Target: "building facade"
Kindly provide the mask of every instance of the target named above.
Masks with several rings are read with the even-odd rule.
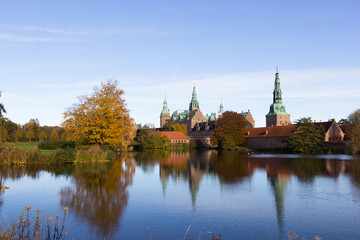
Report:
[[[280,80],[278,70],[277,70],[275,75],[275,79],[273,95],[273,102],[270,106],[270,110],[269,112],[266,116],[266,127],[277,126],[283,126],[290,125],[291,123],[290,118],[290,114],[286,112],[285,107],[285,106],[282,102],[282,94],[280,86]]]

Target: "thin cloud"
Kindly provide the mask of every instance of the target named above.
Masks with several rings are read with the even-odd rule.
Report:
[[[7,40],[5,41],[20,42],[68,42],[73,41],[75,40],[61,38],[47,37],[38,37],[28,36],[18,35],[14,34],[0,33],[0,39]]]
[[[144,34],[167,35],[171,36],[182,35],[188,34],[189,32],[182,31],[176,32],[178,31],[163,31],[155,30],[147,28],[131,28],[117,27],[98,30],[91,29],[91,30],[85,29],[87,30],[71,30],[63,29],[48,27],[33,26],[19,25],[11,25],[7,26],[0,26],[0,29],[4,29],[8,30],[26,32],[47,33],[49,34],[75,36],[97,36],[120,35]],[[8,35],[10,34],[5,34]],[[28,37],[31,38],[33,37]]]
[[[25,97],[10,93],[3,93],[2,95],[5,97],[3,98],[8,97],[14,99],[23,101],[32,103],[36,104],[40,103],[39,102],[31,98],[29,98]]]
[[[86,82],[68,83],[53,83],[43,84],[37,85],[38,88],[51,89],[70,89],[74,88],[91,87],[97,87],[95,86],[99,85],[99,81],[92,81],[90,82]]]

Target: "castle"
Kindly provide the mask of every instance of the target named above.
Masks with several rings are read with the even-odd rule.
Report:
[[[160,115],[160,127],[163,127],[166,123],[166,121],[172,119],[173,123],[178,123],[186,125],[189,135],[191,131],[208,130],[214,127],[215,121],[221,116],[224,111],[222,101],[220,104],[219,111],[215,113],[207,114],[204,116],[200,109],[199,103],[197,99],[196,90],[195,85],[193,88],[192,97],[189,106],[189,110],[176,110],[170,116],[170,109],[168,108],[166,98],[164,100],[163,104],[163,108]],[[248,127],[251,128],[255,127],[255,122],[251,114],[250,110],[247,112],[243,112],[241,113],[245,118],[248,122]]]

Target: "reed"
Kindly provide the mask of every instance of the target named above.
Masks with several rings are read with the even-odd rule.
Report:
[[[32,239],[41,240],[45,240],[51,239],[56,240],[65,239],[67,233],[65,230],[65,222],[68,208],[64,207],[63,209],[63,216],[61,219],[59,214],[53,217],[45,213],[40,210],[36,210],[34,215],[30,210],[33,208],[30,206],[25,207],[25,213],[22,211],[19,217],[19,221],[10,223],[9,224],[5,223],[0,227],[0,239],[5,240],[10,240],[21,239],[28,240]]]

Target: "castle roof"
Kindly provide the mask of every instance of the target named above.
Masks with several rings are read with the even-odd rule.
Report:
[[[271,127],[251,128],[247,128],[245,132],[246,138],[259,138],[278,137],[284,137],[289,135],[294,132],[295,128],[296,130],[296,125],[287,125],[285,126],[275,126]]]
[[[158,133],[160,137],[165,136],[169,137],[169,139],[189,139],[189,137],[187,137],[184,133],[180,132],[166,131],[162,131],[160,132],[156,132]]]
[[[247,128],[245,132],[246,138],[255,138],[276,137],[285,137],[293,133],[296,129],[297,124],[291,124],[293,125],[279,126],[266,127],[256,128]],[[325,130],[325,134],[329,130],[331,126],[335,121],[336,120],[330,120],[332,121],[324,122],[317,122],[313,123],[315,126],[320,127],[318,126],[323,126]]]

